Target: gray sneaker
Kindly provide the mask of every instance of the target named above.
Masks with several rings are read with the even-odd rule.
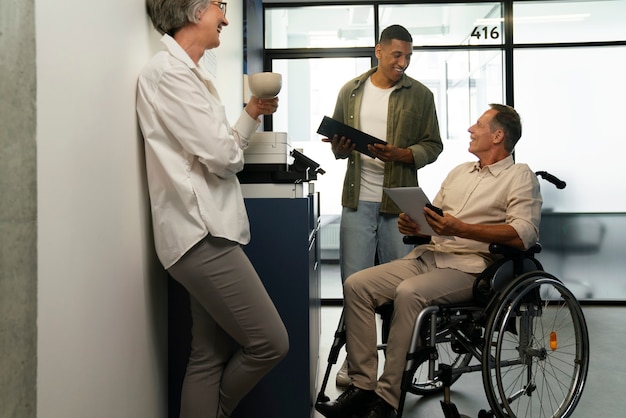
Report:
[[[341,387],[346,387],[350,385],[351,381],[351,379],[348,374],[348,366],[347,359],[346,359],[339,370],[336,375],[336,386]]]

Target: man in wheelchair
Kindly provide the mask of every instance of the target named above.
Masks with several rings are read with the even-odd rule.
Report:
[[[493,103],[469,129],[470,137],[469,152],[477,157],[478,161],[461,164],[449,173],[432,203],[442,209],[443,217],[429,208],[424,208],[426,220],[438,236],[431,237],[430,243],[418,246],[404,258],[363,270],[350,276],[344,284],[344,310],[347,356],[352,384],[336,400],[316,403],[316,409],[327,418],[353,417],[384,418],[392,416],[398,407],[401,390],[401,380],[414,324],[420,311],[431,305],[471,301],[474,279],[495,260],[488,247],[491,242],[525,250],[537,242],[542,202],[538,180],[534,172],[525,164],[516,164],[511,154],[522,133],[519,114],[511,107]],[[393,301],[394,309],[386,350],[386,358],[382,374],[378,378],[378,357],[375,308]],[[406,235],[421,235],[419,228],[406,214],[401,214],[398,221],[399,231]]]

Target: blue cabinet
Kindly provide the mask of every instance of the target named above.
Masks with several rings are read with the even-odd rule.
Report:
[[[312,408],[316,395],[320,326],[320,283],[319,270],[320,250],[318,237],[319,227],[319,199],[317,194],[311,194],[306,197],[294,198],[245,198],[251,229],[252,240],[244,249],[257,271],[280,314],[289,334],[290,349],[288,354],[242,401],[233,414],[234,418],[269,417],[276,418],[299,418],[312,416]]]
[[[233,418],[301,418],[312,416],[312,407],[316,394],[320,324],[320,287],[319,268],[320,252],[318,236],[319,228],[319,203],[317,194],[311,194],[307,197],[291,198],[253,198],[245,199],[251,226],[252,241],[243,248],[256,269],[281,316],[289,334],[290,348],[288,355],[244,398],[233,414]],[[170,277],[168,284],[168,322],[169,418],[178,418],[180,403],[180,392],[189,354],[191,320],[189,310],[189,296],[185,289]]]

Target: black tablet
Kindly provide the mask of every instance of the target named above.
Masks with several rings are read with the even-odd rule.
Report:
[[[344,136],[352,141],[356,145],[355,150],[374,158],[374,155],[368,150],[367,145],[377,143],[385,145],[388,143],[387,142],[349,126],[329,117],[325,116],[324,117],[317,131],[317,133],[332,139],[332,138],[336,133],[339,137]]]

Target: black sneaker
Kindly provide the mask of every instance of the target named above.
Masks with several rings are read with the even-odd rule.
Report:
[[[396,414],[395,409],[384,400],[378,396],[376,396],[376,399],[369,405],[369,409],[364,414],[359,416],[359,418],[395,418]]]
[[[315,409],[327,418],[350,418],[353,414],[357,414],[365,410],[368,405],[376,396],[374,391],[360,389],[351,384],[350,384],[346,390],[334,401],[316,403]]]

